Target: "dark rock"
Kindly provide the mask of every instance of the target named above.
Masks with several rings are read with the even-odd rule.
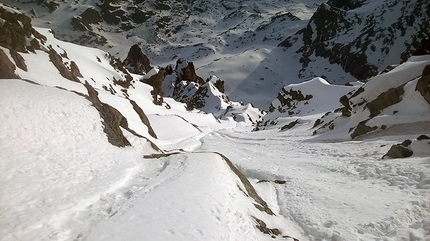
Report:
[[[126,58],[123,62],[124,66],[132,73],[141,75],[150,71],[152,67],[151,68],[150,62],[148,58],[142,51],[138,44],[134,44],[130,49]]]
[[[406,140],[404,141],[399,145],[401,145],[405,147],[409,147],[412,143],[412,141],[410,140]]]
[[[186,102],[186,108],[189,112],[190,111],[194,109],[199,109],[205,106],[206,102],[205,99],[210,96],[208,95],[209,87],[208,85],[202,85],[204,86],[200,86],[193,96]]]
[[[29,51],[34,52],[35,49],[40,49],[40,45],[39,41],[44,42],[46,41],[46,37],[37,32],[31,25],[31,18],[25,15],[14,10],[9,9],[4,6],[0,6],[0,18],[2,22],[0,29],[0,46],[16,51],[21,52],[25,52]],[[21,64],[20,68],[23,67]],[[18,58],[18,56],[14,56]]]
[[[86,31],[88,30],[87,26],[84,25],[81,18],[78,16],[74,16],[71,20],[70,24],[71,24],[72,29],[76,31]]]
[[[42,5],[48,8],[49,12],[51,13],[56,10],[59,5],[59,4],[54,1],[43,1],[43,4]]]
[[[284,180],[275,180],[274,182],[277,184],[284,184],[287,182]]]
[[[77,65],[74,61],[71,61],[71,67],[70,65],[71,70],[69,71],[73,74],[71,75],[78,77],[83,78],[82,74],[81,74],[79,69]]]
[[[314,73],[306,67],[319,56],[326,59],[332,64],[338,64],[347,72],[359,80],[365,80],[379,73],[380,64],[391,64],[407,60],[415,50],[427,45],[427,49],[430,43],[421,40],[430,38],[430,29],[427,24],[428,20],[430,6],[427,0],[417,0],[412,3],[399,1],[393,1],[388,4],[381,5],[380,9],[374,13],[364,14],[360,12],[350,10],[371,2],[366,0],[329,0],[327,4],[323,3],[314,14],[306,27],[281,42],[280,46],[287,48],[297,47],[296,52],[302,55],[300,62],[303,66],[298,77],[307,77],[313,74],[322,74]],[[400,14],[387,20],[387,13],[391,12],[394,6],[402,10]],[[380,61],[370,61],[369,56],[379,56]],[[348,36],[349,42],[342,41],[341,36]],[[399,36],[410,36],[406,44],[404,39]],[[420,50],[420,54],[426,54],[427,50]],[[402,49],[395,47],[403,45]]]
[[[313,127],[311,128],[314,128],[321,124],[322,122],[322,120],[321,119],[317,119],[314,123]]]
[[[422,77],[426,77],[430,75],[430,65],[426,65],[423,70],[422,73]]]
[[[147,12],[140,10],[142,9],[136,8],[131,9],[133,10],[131,14],[130,15],[131,20],[135,23],[137,24],[141,24],[145,22],[153,16],[154,16],[155,13],[151,11],[145,11]]]
[[[348,97],[345,95],[343,95],[339,100],[339,102],[343,105],[342,110],[342,116],[350,117],[351,116],[352,108],[350,105]]]
[[[270,215],[275,215],[268,205],[259,195],[253,186],[245,175],[241,172],[239,170],[226,156],[218,152],[213,153],[217,154],[223,158],[226,162],[230,168],[238,177],[242,183],[245,188],[246,194],[253,199],[254,199],[256,207]]]
[[[83,23],[85,25],[90,29],[89,24],[97,24],[103,21],[102,20],[100,13],[98,11],[91,7],[89,7],[80,15]]]
[[[123,73],[125,77],[125,79],[116,80],[115,77],[113,81],[115,85],[116,84],[117,84],[125,88],[125,89],[129,88],[132,83],[133,78],[125,67],[123,63],[119,58],[115,58],[115,57],[109,54],[108,53],[109,62],[112,67],[117,70]]]
[[[0,51],[0,79],[16,79],[20,77],[14,73],[16,68],[15,66],[1,48]]]
[[[120,127],[128,129],[128,123],[126,118],[116,109],[111,106],[100,101],[98,97],[98,93],[88,82],[84,82],[88,92],[88,96],[87,99],[92,102],[93,106],[99,111],[100,116],[103,120],[102,122],[104,127],[103,129],[107,136],[109,143],[116,146],[121,147],[130,146],[130,143],[123,134]]]
[[[296,90],[290,87],[289,88],[285,87],[281,89],[281,90],[278,94],[277,98],[281,105],[276,108],[271,104],[269,108],[269,112],[273,112],[276,110],[281,113],[289,112],[287,113],[290,115],[299,114],[300,110],[295,109],[300,102],[307,101],[313,98],[313,96],[309,94],[305,95],[300,91],[302,90]]]
[[[151,92],[153,99],[153,103],[157,105],[162,105],[163,101],[164,101],[163,96],[164,95],[162,89],[161,90],[162,83],[165,77],[165,74],[163,69],[160,69],[158,73],[152,76],[148,79],[142,79],[141,81],[152,86],[153,88],[153,90]]]
[[[419,92],[427,102],[429,105],[430,103],[430,65],[426,65],[424,69],[422,75],[422,76],[418,81],[416,85],[416,89],[415,90]]]
[[[368,120],[367,120],[360,122],[354,130],[354,132],[350,135],[352,139],[354,139],[359,136],[366,134],[373,131],[377,129],[377,127],[370,127],[366,125],[366,124]]]
[[[125,11],[121,9],[121,7],[117,5],[115,5],[115,0],[104,0],[102,4],[97,4],[97,6],[101,8],[101,9],[100,13],[102,17],[106,22],[107,23],[113,25],[117,25],[122,21],[122,17],[125,17],[126,15]]]
[[[143,123],[147,126],[148,130],[148,133],[153,137],[157,139],[157,136],[155,132],[152,127],[148,118],[142,109],[138,106],[136,102],[132,100],[130,100],[131,105],[132,103],[133,108],[139,116],[142,122]]]
[[[273,236],[271,237],[281,235],[281,231],[280,230],[276,228],[272,229],[267,227],[267,224],[263,221],[253,216],[252,216],[255,221],[257,224],[256,226],[261,232]]]
[[[409,157],[413,155],[413,151],[410,149],[400,144],[398,144],[391,146],[391,147],[387,153],[382,157],[384,158],[388,157],[393,158],[402,158]]]
[[[14,12],[12,12],[7,9],[0,7],[0,17],[6,21],[2,23],[0,30],[0,45],[5,47],[11,49],[21,52],[26,52],[27,38],[31,36],[31,19],[27,16],[23,14],[19,14]]]
[[[430,139],[430,137],[426,135],[419,135],[421,136],[417,137],[417,140],[426,140]]]
[[[225,89],[224,84],[225,82],[222,80],[218,79],[214,84],[214,85],[221,93],[225,93]]]
[[[23,25],[23,29],[27,30],[31,28],[31,18],[22,13],[19,13],[14,11],[10,11],[7,9],[0,6],[0,16],[5,20],[13,23],[16,22],[21,22]]]
[[[68,69],[64,64],[62,60],[62,58],[55,50],[51,48],[48,53],[49,53],[49,56],[50,60],[57,69],[61,75],[62,76],[67,79],[80,83],[80,81],[78,78],[78,76],[82,77],[77,66],[76,65],[72,60],[72,62],[71,66],[73,66],[74,64],[73,71]]]
[[[290,122],[290,123],[283,126],[282,126],[280,130],[282,131],[283,130],[287,130],[292,128],[298,124],[299,122],[300,121],[296,120],[292,122]]]
[[[354,9],[362,6],[366,1],[367,0],[329,0],[327,3],[328,5],[346,10]]]
[[[430,39],[428,38],[424,39],[422,39],[420,43],[418,48],[414,51],[412,55],[418,56],[425,55],[429,55],[430,53]],[[429,8],[428,6],[427,8]]]
[[[388,66],[382,71],[379,73],[382,74],[387,73],[394,69],[396,66],[397,65],[390,65]]]
[[[26,66],[24,58],[16,51],[12,49],[11,48],[9,52],[15,63],[17,67],[25,71],[27,71],[27,66]]]
[[[342,113],[342,116],[347,117],[351,117],[352,113],[351,110],[348,109],[344,107],[344,108],[341,109]]]
[[[203,79],[196,74],[194,64],[191,62],[189,62],[184,59],[181,58],[177,60],[176,65],[175,71],[178,75],[177,83],[184,80],[188,82],[192,82],[200,84],[204,84],[204,83]]]
[[[403,96],[405,92],[403,87],[405,86],[403,85],[400,86],[396,88],[392,88],[387,91],[380,94],[377,98],[370,102],[365,105],[369,109],[370,113],[370,118],[372,118],[376,116],[382,112],[382,110],[388,107],[398,103],[401,101]]]
[[[352,29],[353,23],[346,16],[345,11],[337,8],[334,8],[326,4],[322,4],[311,18],[309,24],[295,35],[288,38],[279,45],[284,47],[293,46],[293,42],[297,41],[301,34],[304,45],[296,52],[302,54],[300,61],[302,64],[302,68],[301,72],[305,71],[311,61],[310,57],[314,55],[326,58],[333,64],[335,63],[341,65],[344,70],[361,81],[377,74],[377,67],[369,64],[368,65],[367,58],[363,51],[351,51],[354,47],[354,43],[346,44],[333,42],[330,49],[327,48],[325,43],[333,40],[338,34],[346,29]]]

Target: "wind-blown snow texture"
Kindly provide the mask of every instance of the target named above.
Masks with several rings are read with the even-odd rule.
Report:
[[[352,240],[430,240],[430,144],[423,134],[430,136],[430,105],[416,87],[430,62],[429,56],[416,56],[389,72],[353,86],[335,86],[320,78],[283,87],[276,77],[291,70],[299,71],[301,64],[284,67],[286,58],[299,59],[274,50],[273,45],[249,45],[233,42],[244,36],[260,38],[269,35],[268,43],[275,43],[287,25],[293,29],[305,26],[307,22],[294,18],[308,19],[317,6],[318,1],[290,2],[284,4],[294,16],[283,12],[274,2],[211,2],[214,12],[202,11],[200,15],[184,18],[191,26],[209,24],[205,31],[219,31],[227,26],[229,30],[216,45],[209,42],[198,47],[217,50],[207,58],[199,58],[201,68],[196,72],[209,80],[195,89],[200,91],[204,106],[188,111],[187,104],[178,102],[166,95],[161,105],[154,105],[152,93],[154,87],[139,81],[145,76],[131,75],[107,52],[60,41],[47,28],[34,28],[46,38],[37,50],[17,52],[28,67],[11,70],[18,78],[0,79],[0,218],[0,240]],[[89,5],[51,1],[52,15],[44,13],[42,5],[34,8],[41,13],[40,19],[34,18],[34,22],[53,21],[62,14],[58,21],[65,21],[78,14],[67,9],[71,6],[79,12]],[[171,35],[170,42],[152,46],[152,56],[165,65],[171,62],[171,53],[190,56],[196,48],[189,45],[178,46]],[[407,139],[411,140],[412,156],[404,159],[382,158],[392,146]],[[8,45],[1,45],[0,49],[12,65],[18,65],[19,59]],[[191,29],[183,29],[179,35],[194,41],[206,41]],[[254,100],[267,109],[272,102],[267,115],[250,104],[235,102]],[[73,63],[79,68],[79,76],[65,77],[64,71],[71,71]],[[220,79],[226,81],[226,95],[214,85]],[[168,75],[162,88],[168,90],[168,85],[175,81],[175,75]],[[122,48],[115,44],[119,35],[108,35],[116,52]],[[324,64],[336,72],[342,73],[340,66]],[[0,3],[0,9],[9,13],[16,12]],[[391,102],[377,102],[385,96],[390,96]],[[164,10],[155,17],[168,16],[168,10]],[[247,28],[254,26],[256,35],[247,32]],[[158,1],[159,8],[173,7]],[[19,22],[13,26],[19,29],[27,26]],[[205,2],[194,1],[194,9]],[[52,60],[53,50],[57,53],[56,63]],[[158,73],[154,68],[146,78]],[[279,26],[278,30],[258,33]],[[213,16],[227,18],[223,22]],[[33,34],[25,39],[32,41]],[[198,22],[203,17],[208,21]]]

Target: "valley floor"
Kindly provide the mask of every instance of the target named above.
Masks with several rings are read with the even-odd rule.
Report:
[[[203,138],[203,144],[200,150],[222,152],[231,159],[248,178],[255,179],[257,189],[264,193],[271,184],[276,191],[266,199],[273,201],[271,205],[278,207],[282,216],[294,223],[301,233],[301,240],[429,240],[430,202],[430,158],[380,159],[398,139],[415,138],[411,136],[383,137],[371,140],[338,142],[315,142],[310,137],[309,124],[297,129],[283,132],[273,131],[247,132],[223,131],[212,133]],[[266,179],[270,182],[260,182]]]

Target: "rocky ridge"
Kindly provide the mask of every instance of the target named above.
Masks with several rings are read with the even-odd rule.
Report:
[[[429,68],[430,60],[428,55],[426,56],[414,56],[408,61],[389,72],[375,77],[356,90],[348,93],[341,97],[341,106],[337,111],[331,112],[319,119],[315,126],[314,134],[320,134],[338,128],[347,129],[350,138],[354,139],[376,131],[380,131],[406,123],[424,123],[428,122],[428,115],[430,112],[430,103],[424,98],[428,93],[429,83],[425,82],[428,75],[426,70]],[[415,116],[412,120],[409,116]]]
[[[430,6],[427,1],[420,0],[412,2],[414,3],[396,0],[374,2],[366,1],[330,1],[326,4],[322,4],[312,17],[306,27],[284,40],[280,45],[285,48],[291,48],[301,55],[302,68],[299,76],[309,76],[309,68],[318,56],[327,59],[332,64],[338,64],[348,73],[360,80],[364,80],[376,75],[386,67],[408,59],[414,51],[420,48],[423,40],[430,38],[430,28],[428,24],[430,17],[429,10]],[[322,73],[314,73],[317,75]]]

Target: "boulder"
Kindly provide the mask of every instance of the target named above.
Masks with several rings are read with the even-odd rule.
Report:
[[[383,109],[398,103],[401,101],[403,96],[405,92],[403,87],[405,86],[403,85],[400,86],[396,88],[392,88],[387,91],[380,94],[377,98],[370,102],[366,105],[370,112],[370,118],[372,118],[381,113]]]
[[[388,157],[391,158],[402,158],[409,157],[413,155],[413,151],[408,147],[405,146],[401,144],[397,144],[392,146],[391,147],[387,153],[382,157],[384,158]]]
[[[292,128],[298,124],[299,122],[300,121],[296,120],[292,122],[290,122],[290,123],[283,126],[282,126],[280,130],[282,131],[283,130],[287,130]]]
[[[421,135],[418,137],[417,138],[418,141],[423,140],[429,140],[430,138],[429,136],[425,135]]]
[[[357,137],[368,133],[373,131],[377,129],[377,127],[376,126],[372,127],[366,125],[366,124],[368,120],[364,120],[366,121],[361,121],[354,130],[352,134],[351,133],[351,138],[353,139]]]
[[[134,44],[130,49],[126,58],[123,62],[124,65],[126,69],[132,73],[141,75],[146,73],[150,71],[151,69],[150,61],[148,58],[142,51],[138,44]]]

